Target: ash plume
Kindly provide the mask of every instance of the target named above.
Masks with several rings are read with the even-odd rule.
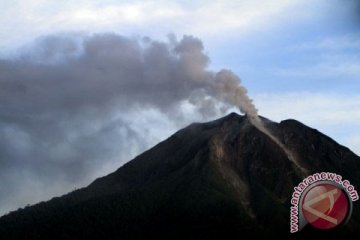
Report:
[[[141,112],[148,111],[149,116],[153,116],[152,109],[165,120],[172,122],[179,121],[183,124],[189,124],[186,111],[180,110],[182,105],[189,104],[205,118],[214,117],[224,113],[229,107],[235,106],[253,118],[257,118],[257,111],[247,93],[246,89],[240,85],[240,79],[229,70],[213,71],[207,69],[210,59],[204,52],[204,46],[200,39],[187,35],[178,40],[173,36],[167,41],[158,41],[148,38],[126,37],[115,34],[100,34],[72,36],[68,34],[42,37],[23,49],[12,59],[0,58],[0,181],[7,184],[1,184],[0,206],[6,206],[0,210],[0,214],[16,207],[41,200],[68,190],[94,177],[101,166],[112,163],[117,166],[129,159],[130,155],[144,150],[161,139],[155,139],[150,130],[151,121],[142,120]],[[23,189],[30,189],[39,193],[36,198],[32,198],[32,193]]]
[[[258,118],[257,110],[255,106],[252,101],[247,94],[246,88],[241,85],[241,81],[239,77],[229,70],[222,70],[216,74],[216,78],[215,85],[216,92],[219,98],[224,101],[235,106],[243,113],[248,115],[253,118]]]

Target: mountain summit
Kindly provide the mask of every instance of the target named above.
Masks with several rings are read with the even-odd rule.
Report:
[[[360,187],[360,158],[349,150],[318,131],[295,120],[287,120],[277,123],[261,117],[260,119],[268,134],[261,130],[249,117],[232,113],[222,118],[206,123],[194,123],[177,132],[166,140],[138,156],[107,176],[97,179],[87,187],[48,201],[10,213],[0,218],[0,236],[4,239],[144,239],[152,238],[169,239],[215,239],[237,236],[241,238],[245,232],[255,236],[289,236],[289,218],[290,200],[295,187],[309,174],[325,171],[334,172],[340,174],[354,185]],[[355,205],[349,223],[339,229],[323,233],[331,236],[352,236],[360,226],[360,217],[359,206]],[[294,238],[300,238],[320,233],[308,229],[290,236]]]

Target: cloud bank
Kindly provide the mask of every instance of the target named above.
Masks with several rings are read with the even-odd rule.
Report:
[[[15,206],[37,201],[55,193],[63,192],[71,186],[81,185],[99,173],[108,164],[118,167],[131,156],[140,152],[158,141],[156,137],[166,135],[152,132],[151,127],[160,128],[150,119],[165,119],[175,124],[162,131],[164,132],[194,120],[186,115],[191,109],[204,119],[224,113],[230,106],[236,106],[243,112],[256,116],[257,111],[248,96],[245,88],[240,85],[240,79],[228,69],[214,72],[207,69],[209,58],[204,52],[204,48],[200,39],[190,36],[185,36],[179,40],[170,35],[167,42],[156,41],[149,38],[131,38],[113,34],[96,34],[84,36],[72,37],[64,35],[55,35],[40,38],[30,46],[24,47],[15,59],[0,59],[0,141],[0,181],[9,183],[1,185],[0,205],[4,206],[2,213],[14,206],[5,206],[10,202]],[[40,193],[34,194],[23,189],[31,189]],[[143,123],[137,119],[146,117]],[[24,199],[19,202],[10,199]]]

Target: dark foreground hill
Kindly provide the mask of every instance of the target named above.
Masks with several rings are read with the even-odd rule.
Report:
[[[294,120],[287,120],[277,123],[262,119],[267,127],[295,157],[299,165],[308,172],[304,173],[293,162],[279,145],[253,125],[246,116],[241,116],[233,113],[225,117],[212,122],[193,124],[179,131],[166,140],[145,152],[107,176],[97,179],[87,187],[48,201],[13,212],[0,218],[0,239],[153,239],[226,239],[230,238],[245,239],[246,234],[255,237],[273,237],[299,239],[318,236],[331,238],[356,239],[360,228],[360,214],[358,202],[354,203],[353,214],[348,224],[337,229],[329,231],[318,231],[311,228],[290,236],[289,229],[289,216],[290,200],[294,187],[308,174],[324,171],[336,172],[347,179],[356,187],[360,187],[360,158],[325,135]]]

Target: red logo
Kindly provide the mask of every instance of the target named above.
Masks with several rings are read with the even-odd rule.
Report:
[[[330,229],[335,227],[343,223],[347,218],[349,214],[350,207],[348,197],[346,193],[343,190],[336,186],[328,183],[323,183],[314,186],[309,189],[303,199],[302,204],[302,208],[303,214],[308,223],[312,225],[313,227],[321,229]]]

